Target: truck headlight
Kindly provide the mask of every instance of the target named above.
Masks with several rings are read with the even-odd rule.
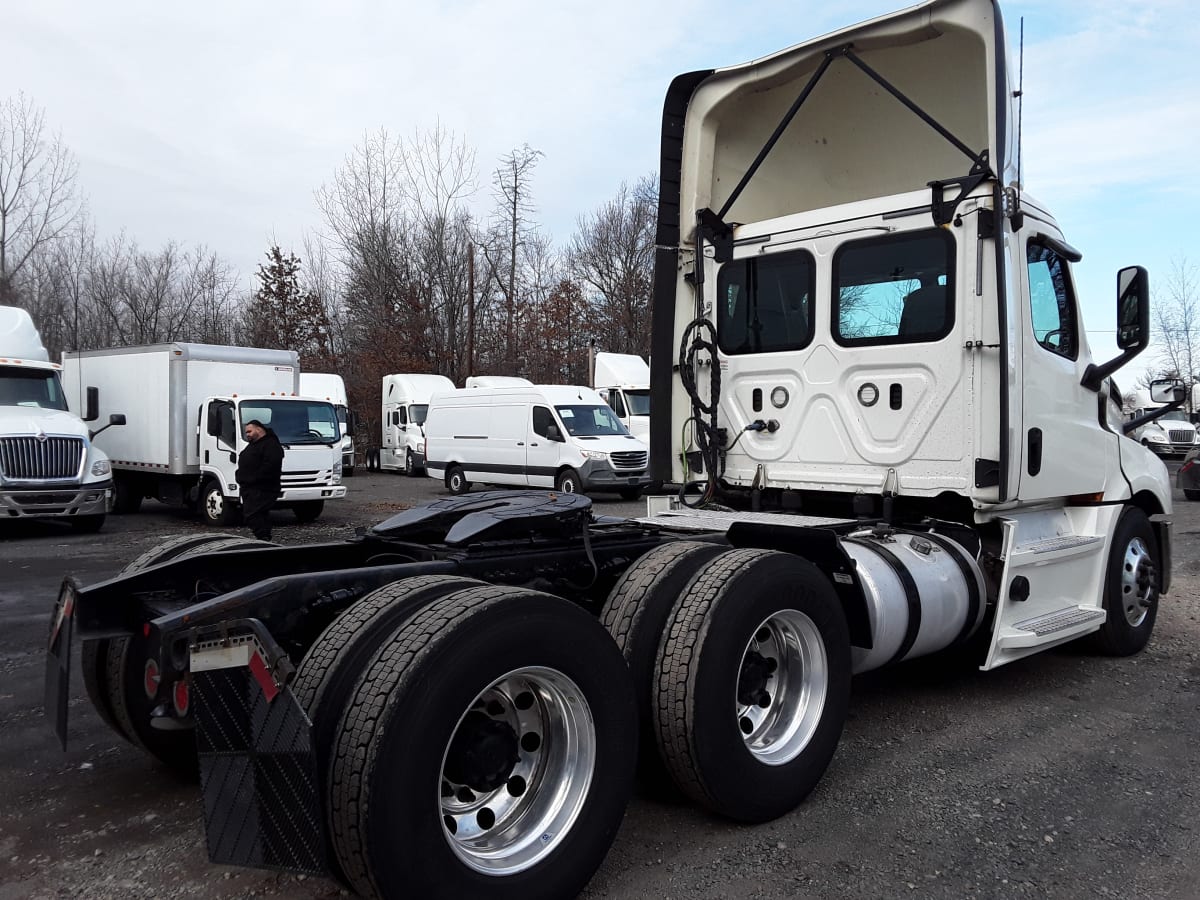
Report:
[[[1152,443],[1163,443],[1166,439],[1164,434],[1158,430],[1153,431],[1149,431],[1145,434],[1145,438]]]
[[[336,484],[340,484],[343,471],[343,465],[340,455],[335,460],[332,467],[332,483]]]
[[[582,456],[589,459],[600,460],[607,460],[609,455],[606,451],[582,450],[580,451]]]
[[[416,449],[418,453],[425,453],[425,444],[422,440],[416,443]]]
[[[109,459],[101,459],[92,463],[90,470],[93,476],[101,476],[108,475],[111,470],[111,465]]]

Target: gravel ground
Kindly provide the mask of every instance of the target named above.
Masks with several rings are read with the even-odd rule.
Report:
[[[814,793],[793,813],[766,826],[738,827],[687,805],[635,798],[609,857],[583,895],[592,898],[755,898],[1200,896],[1200,769],[1196,764],[1200,716],[1200,507],[1176,494],[1174,588],[1162,606],[1149,650],[1131,659],[1100,658],[1070,645],[982,674],[969,659],[936,657],[855,678],[849,722],[833,764]],[[148,502],[142,514],[110,519],[101,535],[83,536],[52,525],[0,530],[0,559],[7,577],[0,583],[0,899],[65,897],[112,898],[326,898],[346,895],[333,881],[211,865],[206,858],[197,789],[177,782],[109,731],[91,709],[76,676],[72,693],[71,748],[61,753],[41,716],[44,638],[58,582],[69,572],[87,584],[110,576],[136,554],[170,536],[204,531],[195,520]],[[443,493],[431,482],[375,473],[348,480],[351,495],[314,524],[297,525],[286,512],[277,514],[275,539],[290,544],[340,539],[398,509]],[[627,515],[641,506],[600,499],[599,512]]]

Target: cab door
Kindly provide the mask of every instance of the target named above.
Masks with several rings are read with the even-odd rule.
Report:
[[[541,487],[554,487],[563,444],[550,436],[556,432],[562,437],[562,426],[558,424],[553,412],[547,405],[533,404],[530,408],[528,447],[526,458],[526,469],[529,485]]]
[[[1117,435],[1100,425],[1099,395],[1081,384],[1090,356],[1079,317],[1070,264],[1077,256],[1045,223],[1037,223],[1023,236],[1025,264],[1013,266],[1021,309],[1020,347],[1022,372],[1021,389],[1022,406],[1017,450],[1021,460],[1016,498],[1025,501],[1097,493],[1105,489],[1109,458],[1117,452]]]

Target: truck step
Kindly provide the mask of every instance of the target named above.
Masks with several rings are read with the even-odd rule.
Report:
[[[1003,649],[1037,646],[1042,643],[1057,642],[1067,637],[1088,632],[1105,619],[1105,610],[1093,607],[1071,606],[1017,622],[1002,629],[998,644]]]
[[[1066,535],[1028,544],[1016,546],[1013,551],[1013,562],[1019,565],[1034,565],[1053,560],[1057,560],[1102,551],[1105,537],[1093,535]]]

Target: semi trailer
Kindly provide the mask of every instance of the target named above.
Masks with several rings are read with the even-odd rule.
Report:
[[[596,514],[585,496],[555,491],[469,493],[402,512],[347,541],[294,548],[187,535],[142,555],[114,579],[85,587],[67,578],[54,608],[47,673],[47,709],[65,742],[71,634],[82,637],[82,677],[98,713],[167,766],[200,774],[210,855],[216,861],[329,873],[366,897],[571,897],[605,858],[639,769],[717,814],[749,824],[791,813],[819,781],[838,747],[854,674],[959,647],[974,653],[985,671],[1079,638],[1102,654],[1134,655],[1149,642],[1171,572],[1171,490],[1163,462],[1126,434],[1112,373],[1146,347],[1149,336],[1148,274],[1137,266],[1117,272],[1117,358],[1092,360],[1072,283],[1073,250],[1048,211],[1017,183],[1013,99],[1001,13],[993,0],[932,0],[736,67],[687,73],[674,80],[664,101],[651,360],[651,476],[669,493],[652,499],[656,514],[629,520]]]

